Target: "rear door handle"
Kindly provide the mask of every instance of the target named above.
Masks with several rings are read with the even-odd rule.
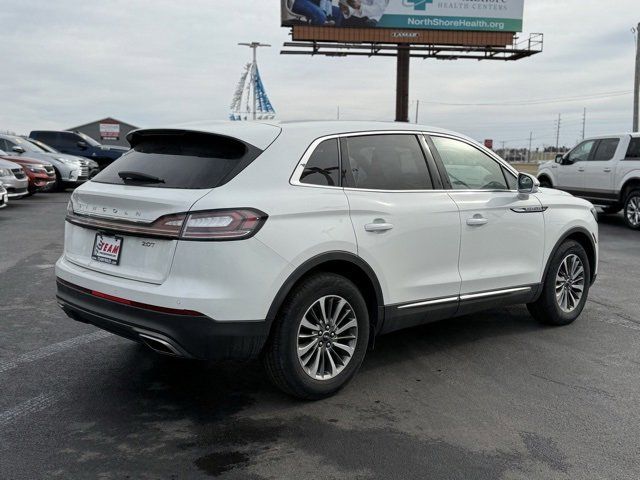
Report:
[[[467,225],[472,226],[480,226],[484,225],[488,223],[488,219],[479,215],[474,215],[476,216],[467,219],[466,221]]]
[[[608,168],[604,168],[603,171],[607,173],[611,172],[611,168],[607,167]]]
[[[584,172],[585,170],[585,168],[583,167],[581,167],[579,168],[578,169],[579,172]]]
[[[364,226],[365,230],[368,232],[384,232],[393,229],[393,224],[387,223],[369,223]]]

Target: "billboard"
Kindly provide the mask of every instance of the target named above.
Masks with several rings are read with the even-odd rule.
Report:
[[[524,0],[281,0],[282,4],[282,26],[307,25],[340,28],[387,28],[396,29],[502,32],[522,32]]]

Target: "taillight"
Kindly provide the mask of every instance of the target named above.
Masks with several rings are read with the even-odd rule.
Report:
[[[182,232],[180,238],[188,240],[231,240],[247,238],[252,236],[259,230],[266,220],[267,216],[265,213],[252,209],[236,209],[232,210],[220,210],[189,213]]]
[[[258,210],[248,208],[238,209],[202,211],[187,213],[172,214],[161,217],[151,223],[137,222],[78,213],[74,211],[72,202],[68,203],[66,220],[71,223],[82,227],[128,234],[135,236],[174,239],[210,241],[237,240],[251,237],[261,228],[268,216],[264,213]]]

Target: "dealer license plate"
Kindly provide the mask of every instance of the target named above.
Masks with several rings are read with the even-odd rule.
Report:
[[[92,254],[92,259],[104,263],[112,265],[119,265],[120,257],[122,250],[122,237],[108,235],[98,232],[100,233],[96,233]]]

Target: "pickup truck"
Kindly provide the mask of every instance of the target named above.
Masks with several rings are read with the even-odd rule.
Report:
[[[629,228],[640,230],[640,133],[610,135],[586,139],[564,155],[558,155],[555,160],[540,165],[537,175],[541,186],[559,189],[588,200],[603,208],[605,214],[615,214],[624,208],[624,219]]]

